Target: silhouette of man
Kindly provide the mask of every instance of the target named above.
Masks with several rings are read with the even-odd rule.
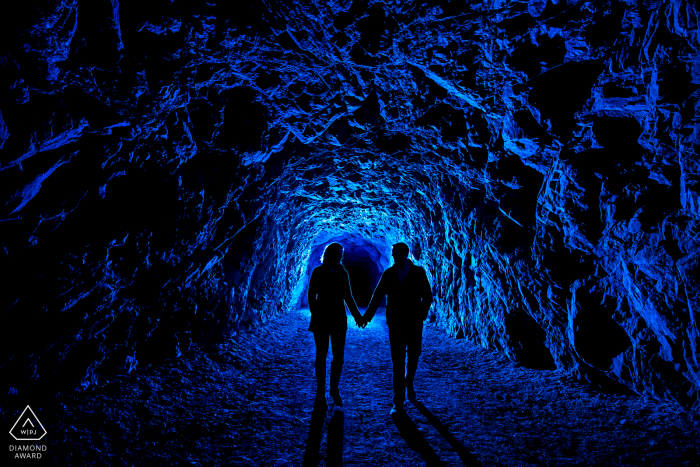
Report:
[[[394,414],[403,410],[405,392],[411,401],[416,399],[414,383],[422,342],[423,322],[426,318],[433,299],[430,284],[424,270],[408,259],[409,249],[405,243],[396,243],[392,249],[394,265],[385,270],[374,292],[368,308],[364,314],[362,327],[372,319],[383,299],[387,295],[386,318],[389,329],[389,339],[393,370],[393,406],[390,413]],[[409,359],[406,366],[406,355]]]
[[[344,348],[346,339],[347,323],[345,304],[347,305],[356,322],[360,326],[362,318],[352,294],[348,274],[342,263],[343,253],[343,246],[338,243],[331,243],[325,248],[322,260],[322,264],[314,269],[309,281],[308,299],[311,316],[310,326],[308,330],[313,332],[316,349],[315,369],[317,384],[316,396],[317,400],[325,396],[326,361],[330,339],[332,354],[330,386],[330,394],[337,406],[342,406],[342,400],[339,393],[339,382],[344,361]]]

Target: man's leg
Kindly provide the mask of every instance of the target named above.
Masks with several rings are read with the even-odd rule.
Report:
[[[317,397],[325,394],[326,368],[326,363],[329,341],[329,334],[317,331],[313,333],[316,350],[315,369],[317,385]]]
[[[389,330],[389,337],[391,354],[393,371],[393,385],[394,393],[393,398],[394,408],[398,410],[402,409],[405,395],[405,379],[404,374],[405,370],[406,348],[405,334],[404,330],[394,326],[393,329],[390,325]]]
[[[407,367],[405,383],[409,399],[415,400],[414,381],[422,346],[422,341],[423,323],[421,322],[417,324],[414,324],[407,333]]]
[[[330,394],[334,399],[337,405],[342,405],[342,401],[339,394],[339,382],[344,362],[344,350],[346,339],[346,330],[342,330],[333,332],[330,337],[332,349],[331,376],[330,381]]]

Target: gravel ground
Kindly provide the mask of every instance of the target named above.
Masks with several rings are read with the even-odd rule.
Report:
[[[697,441],[700,430],[700,415],[636,396],[603,394],[552,371],[530,370],[471,343],[450,338],[434,325],[425,326],[423,350],[415,387],[423,403],[409,404],[402,421],[391,418],[391,369],[386,322],[381,312],[364,331],[350,324],[341,390],[344,402],[342,410],[330,403],[314,405],[313,338],[307,330],[309,314],[306,309],[280,316],[257,329],[239,333],[229,341],[213,348],[193,350],[180,357],[112,380],[88,391],[61,396],[42,412],[56,414],[46,420],[50,448],[42,462],[63,465],[209,465],[273,466],[300,465],[496,465],[515,466],[538,465],[699,465],[700,454]]]

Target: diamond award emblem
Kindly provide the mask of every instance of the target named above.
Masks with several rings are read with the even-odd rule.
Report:
[[[29,406],[27,406],[22,413],[10,431],[10,434],[18,441],[40,441],[47,433],[45,429]]]

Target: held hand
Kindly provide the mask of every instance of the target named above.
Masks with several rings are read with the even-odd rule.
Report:
[[[361,322],[362,320],[362,323],[360,327],[363,329],[366,327],[369,322],[369,319],[365,316],[363,316]]]
[[[361,329],[364,329],[366,326],[368,322],[367,318],[364,316],[360,315],[357,319],[356,317],[356,322],[357,326]]]
[[[364,326],[365,324],[364,319],[361,315],[354,318],[357,326],[362,329]]]

